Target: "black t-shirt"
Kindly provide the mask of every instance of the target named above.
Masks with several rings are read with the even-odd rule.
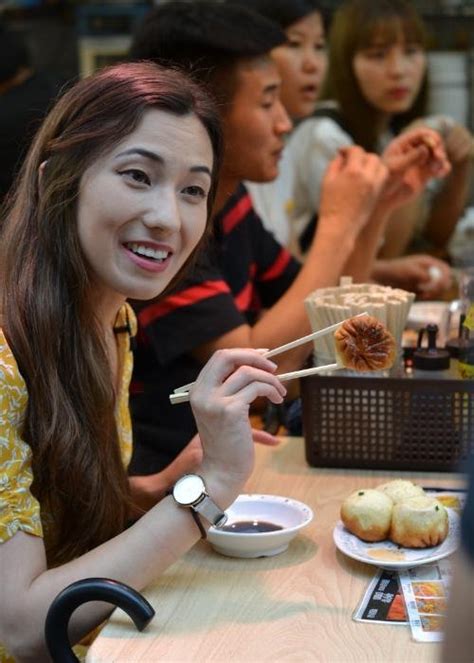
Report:
[[[130,474],[148,474],[158,471],[171,462],[197,431],[189,403],[171,406],[168,395],[177,387],[195,380],[202,366],[190,355],[193,349],[222,335],[244,324],[254,324],[261,312],[270,307],[286,292],[299,270],[299,263],[274,238],[265,228],[252,206],[250,197],[244,186],[240,185],[223,209],[214,219],[215,232],[210,244],[202,252],[195,267],[179,288],[166,297],[155,302],[134,305],[138,321],[138,331],[130,399],[133,425],[134,449],[130,470]]]

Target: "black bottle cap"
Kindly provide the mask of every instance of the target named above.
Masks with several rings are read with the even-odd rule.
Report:
[[[461,353],[465,351],[466,346],[472,344],[469,339],[469,331],[464,325],[466,315],[463,312],[460,316],[458,332],[458,337],[451,337],[446,341],[445,348],[450,354],[451,357],[455,359],[459,359]]]
[[[434,324],[429,324],[426,328],[420,329],[418,337],[417,349],[413,355],[413,368],[422,370],[431,371],[447,370],[450,366],[450,354],[448,350],[440,349],[436,347],[436,339],[438,331],[438,326]],[[428,347],[424,349],[421,345],[425,331],[428,337]]]
[[[445,348],[449,353],[451,357],[455,359],[459,358],[461,340],[457,337],[451,337],[446,343]]]

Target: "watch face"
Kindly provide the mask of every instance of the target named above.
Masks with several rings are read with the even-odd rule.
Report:
[[[173,496],[178,503],[185,506],[193,505],[202,496],[205,491],[205,486],[201,477],[197,475],[186,475],[177,481],[173,490]]]

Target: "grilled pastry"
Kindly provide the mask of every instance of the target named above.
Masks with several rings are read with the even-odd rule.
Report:
[[[393,336],[381,322],[372,316],[366,315],[353,317],[341,324],[334,334],[336,353],[340,361],[345,367],[359,371],[370,371],[387,369],[393,365],[396,355],[396,344]]]

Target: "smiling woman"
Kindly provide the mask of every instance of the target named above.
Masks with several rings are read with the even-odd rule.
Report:
[[[180,276],[206,232],[220,162],[221,138],[215,108],[205,93],[184,75],[146,62],[114,66],[78,83],[60,98],[37,135],[24,164],[4,223],[1,240],[0,359],[0,580],[0,639],[17,659],[37,661],[46,659],[43,625],[50,602],[65,586],[83,577],[110,577],[140,589],[196,542],[201,534],[190,514],[170,497],[162,499],[164,478],[157,474],[154,507],[138,522],[124,532],[136,495],[125,474],[131,453],[131,430],[127,392],[132,368],[130,341],[136,322],[126,297],[145,299],[158,296]],[[221,510],[234,501],[253,466],[252,435],[246,414],[251,401],[261,395],[280,403],[284,389],[273,374],[275,365],[253,350],[220,352],[203,370],[192,402],[201,438],[201,478]],[[103,621],[109,610],[96,603],[74,614],[70,635],[73,643]],[[7,656],[0,644],[0,660]]]
[[[207,216],[207,201],[211,183],[213,156],[209,136],[199,119],[193,115],[182,117],[154,109],[146,112],[136,129],[113,149],[89,167],[82,177],[78,213],[78,235],[87,260],[93,271],[93,277],[99,284],[94,290],[105,302],[108,292],[112,316],[120,298],[151,299],[161,292],[186,261],[204,233]],[[190,147],[185,152],[180,148],[186,143]]]

